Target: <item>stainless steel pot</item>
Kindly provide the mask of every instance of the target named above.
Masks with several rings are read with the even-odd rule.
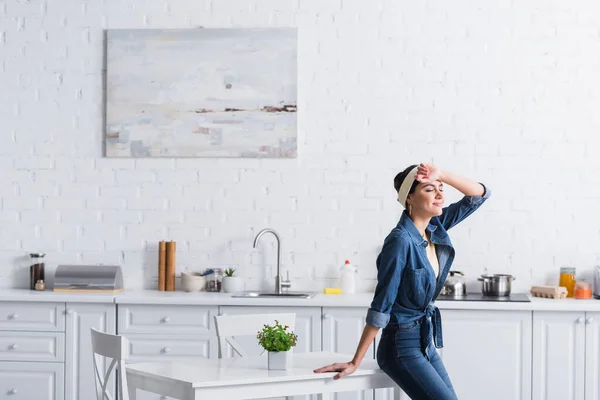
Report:
[[[516,279],[514,276],[507,274],[493,274],[489,275],[482,275],[477,280],[482,282],[482,293],[484,296],[501,297],[505,297],[510,295],[511,289],[511,282]]]
[[[446,280],[444,284],[440,293],[442,295],[449,296],[453,296],[457,298],[463,297],[466,293],[466,282],[464,278],[464,274],[459,271],[449,271],[449,276]]]

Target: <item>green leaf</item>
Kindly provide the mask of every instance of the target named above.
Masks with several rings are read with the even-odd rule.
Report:
[[[288,332],[289,326],[283,326],[275,319],[275,325],[269,325],[265,324],[261,331],[257,332],[257,339],[259,340],[259,344],[267,351],[288,351],[297,344],[297,335],[290,331]]]

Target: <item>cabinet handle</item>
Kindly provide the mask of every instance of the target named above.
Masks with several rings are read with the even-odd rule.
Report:
[[[73,313],[73,310],[69,308],[70,309],[66,309],[66,314],[70,314],[69,315]]]
[[[9,347],[10,350],[16,350],[18,347],[18,345],[16,344],[11,344]]]
[[[170,320],[171,319],[167,316],[163,318],[162,317],[161,323],[168,323]]]
[[[169,347],[165,347],[160,351],[165,354],[170,352],[170,348]]]
[[[585,320],[585,318],[584,317],[581,317],[577,318],[576,322],[580,324],[584,322]]]
[[[586,323],[588,324],[592,324],[594,322],[594,318],[593,317],[589,317],[588,319],[587,317]]]
[[[327,313],[323,315],[323,319],[330,319],[331,315]]]
[[[10,317],[7,317],[11,320],[16,320],[18,317],[19,316],[18,313],[14,313],[8,316]]]
[[[13,395],[17,394],[18,390],[13,388],[14,389],[9,390],[8,393],[9,395]]]

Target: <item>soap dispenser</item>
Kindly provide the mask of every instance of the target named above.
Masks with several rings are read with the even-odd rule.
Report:
[[[349,260],[346,260],[344,264],[341,268],[341,273],[340,286],[343,294],[354,294],[356,291],[356,285],[355,280],[356,268],[351,264]]]

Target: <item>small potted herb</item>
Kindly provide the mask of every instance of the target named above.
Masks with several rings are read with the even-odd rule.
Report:
[[[222,282],[222,288],[223,292],[230,293],[240,292],[244,290],[244,282],[242,277],[236,276],[234,275],[236,270],[233,268],[226,268],[224,271],[224,276]]]
[[[257,336],[259,343],[268,353],[268,370],[285,370],[291,367],[292,354],[291,349],[297,344],[297,336],[293,331],[288,331],[289,327],[287,325],[283,326],[275,319],[275,325],[269,325],[265,324],[262,330],[258,332]]]

